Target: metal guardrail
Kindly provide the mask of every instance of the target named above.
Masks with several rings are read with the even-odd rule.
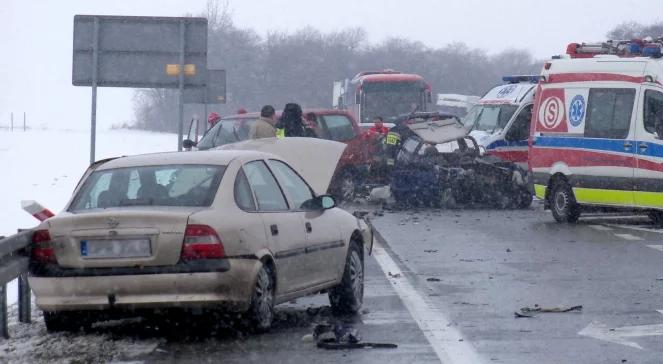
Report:
[[[29,257],[27,249],[32,240],[33,230],[26,230],[14,235],[6,238],[0,237],[0,335],[6,339],[9,338],[8,325],[7,296],[7,283],[18,278],[18,314],[19,322],[27,323],[31,323],[31,295],[28,280],[28,275]]]

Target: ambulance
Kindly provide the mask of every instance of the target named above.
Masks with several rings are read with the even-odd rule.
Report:
[[[527,161],[529,130],[535,90],[540,76],[503,76],[504,84],[495,87],[484,95],[462,120],[463,124],[472,127],[470,134],[485,151],[489,155],[493,155],[503,160],[514,162],[527,171]]]
[[[541,79],[537,87],[532,120],[529,150],[529,166],[536,194],[552,212],[557,222],[576,222],[582,211],[594,206],[641,210],[648,213],[651,219],[659,224],[663,219],[663,67],[661,48],[663,39],[649,40],[611,41],[596,44],[574,43],[568,45],[566,55],[555,57],[544,64]]]

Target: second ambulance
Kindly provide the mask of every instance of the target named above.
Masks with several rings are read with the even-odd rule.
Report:
[[[644,210],[658,223],[663,219],[663,69],[661,49],[663,38],[626,41],[612,41],[596,44],[569,44],[566,55],[555,57],[544,65],[541,79],[537,87],[533,112],[529,150],[529,164],[537,197],[543,199],[545,207],[551,209],[555,219],[560,222],[575,222],[586,206],[602,206]]]

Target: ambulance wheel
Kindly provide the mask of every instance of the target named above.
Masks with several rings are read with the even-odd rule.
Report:
[[[648,216],[652,222],[656,225],[663,226],[663,211],[655,210],[648,212]]]
[[[554,184],[552,192],[550,196],[550,205],[553,216],[557,222],[564,223],[573,223],[577,221],[580,215],[580,207],[577,203],[570,185],[565,181],[559,181]]]

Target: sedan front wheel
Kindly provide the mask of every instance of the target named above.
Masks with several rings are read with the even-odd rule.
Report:
[[[364,263],[362,257],[360,246],[352,240],[349,247],[343,276],[340,284],[329,291],[329,298],[332,309],[335,313],[348,314],[353,314],[358,312],[361,307],[363,302],[364,282]]]

